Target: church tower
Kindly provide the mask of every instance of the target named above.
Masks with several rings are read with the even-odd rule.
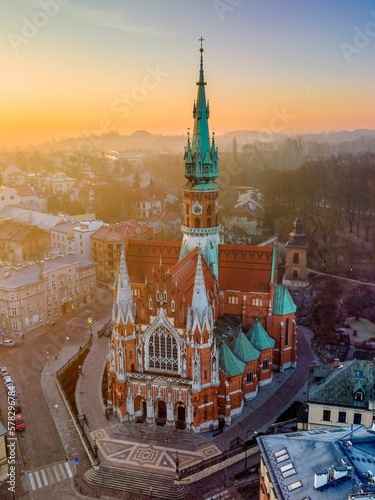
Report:
[[[308,245],[306,240],[306,236],[302,229],[303,225],[302,221],[298,216],[294,223],[294,229],[289,236],[289,240],[286,244],[286,252],[285,273],[282,282],[284,286],[295,288],[302,288],[308,286],[307,265],[307,251]]]
[[[184,224],[181,228],[183,234],[183,238],[180,256],[180,261],[194,248],[199,247],[206,262],[216,279],[218,279],[218,246],[220,242],[221,225],[217,221],[219,185],[214,181],[218,176],[218,154],[213,135],[210,141],[208,119],[210,114],[209,103],[206,99],[205,90],[206,83],[204,79],[202,38],[201,37],[199,81],[197,83],[197,98],[194,102],[193,109],[194,126],[192,139],[188,133],[187,145],[184,153],[185,176],[188,181],[184,187]]]

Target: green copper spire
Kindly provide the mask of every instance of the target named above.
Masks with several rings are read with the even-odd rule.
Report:
[[[189,134],[184,158],[185,164],[185,177],[194,184],[197,183],[204,183],[210,180],[212,181],[218,177],[218,157],[214,139],[210,142],[208,119],[210,114],[208,101],[206,101],[205,89],[206,83],[204,80],[203,57],[203,48],[202,44],[204,39],[201,37],[199,41],[201,42],[200,53],[201,53],[200,60],[199,81],[197,83],[198,88],[197,93],[197,98],[194,102],[193,108],[194,128],[191,142]]]

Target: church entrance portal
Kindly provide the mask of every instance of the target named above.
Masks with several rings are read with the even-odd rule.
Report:
[[[164,401],[160,400],[157,401],[156,416],[156,425],[163,426],[166,424],[167,415],[167,411],[166,404]]]
[[[184,404],[182,403],[177,403],[175,410],[175,424],[176,428],[180,429],[184,429],[186,426],[186,408]]]

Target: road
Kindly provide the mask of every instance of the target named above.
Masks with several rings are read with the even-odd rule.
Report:
[[[15,383],[22,408],[21,412],[26,423],[26,430],[18,434],[17,465],[20,469],[16,475],[20,479],[20,472],[37,469],[44,470],[39,475],[40,482],[45,483],[44,476],[48,479],[47,472],[51,471],[50,480],[53,476],[63,479],[63,475],[59,464],[64,464],[67,458],[65,451],[44,395],[41,385],[41,374],[46,365],[52,357],[57,356],[62,349],[69,345],[82,345],[88,341],[90,330],[87,321],[88,316],[93,317],[92,332],[96,334],[95,326],[109,315],[112,307],[113,296],[110,291],[103,289],[98,291],[95,303],[76,313],[65,317],[53,326],[44,328],[34,334],[34,338],[28,338],[24,341],[18,341],[15,347],[0,347],[0,366],[6,366]],[[2,412],[4,426],[7,427],[7,398],[4,387],[0,384],[0,407]],[[0,489],[0,497],[4,499],[3,492],[8,490],[3,485]],[[70,477],[69,472],[64,465],[66,478]],[[32,480],[37,484],[38,473]],[[59,468],[53,470],[54,465]]]

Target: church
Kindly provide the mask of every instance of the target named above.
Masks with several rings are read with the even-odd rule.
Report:
[[[255,398],[260,387],[272,383],[273,372],[295,367],[297,362],[296,307],[286,287],[276,282],[276,249],[271,246],[228,245],[222,243],[222,227],[218,218],[218,200],[220,188],[216,181],[219,175],[218,154],[214,135],[210,136],[208,122],[210,111],[205,88],[202,39],[201,38],[199,76],[197,84],[197,96],[193,106],[194,127],[192,137],[188,134],[184,157],[186,183],[183,187],[184,211],[182,230],[182,242],[127,240],[122,247],[118,275],[115,282],[110,345],[107,360],[108,390],[108,407],[120,421],[139,422],[145,425],[165,425],[200,433],[230,424],[235,417],[241,414],[245,402]]]

